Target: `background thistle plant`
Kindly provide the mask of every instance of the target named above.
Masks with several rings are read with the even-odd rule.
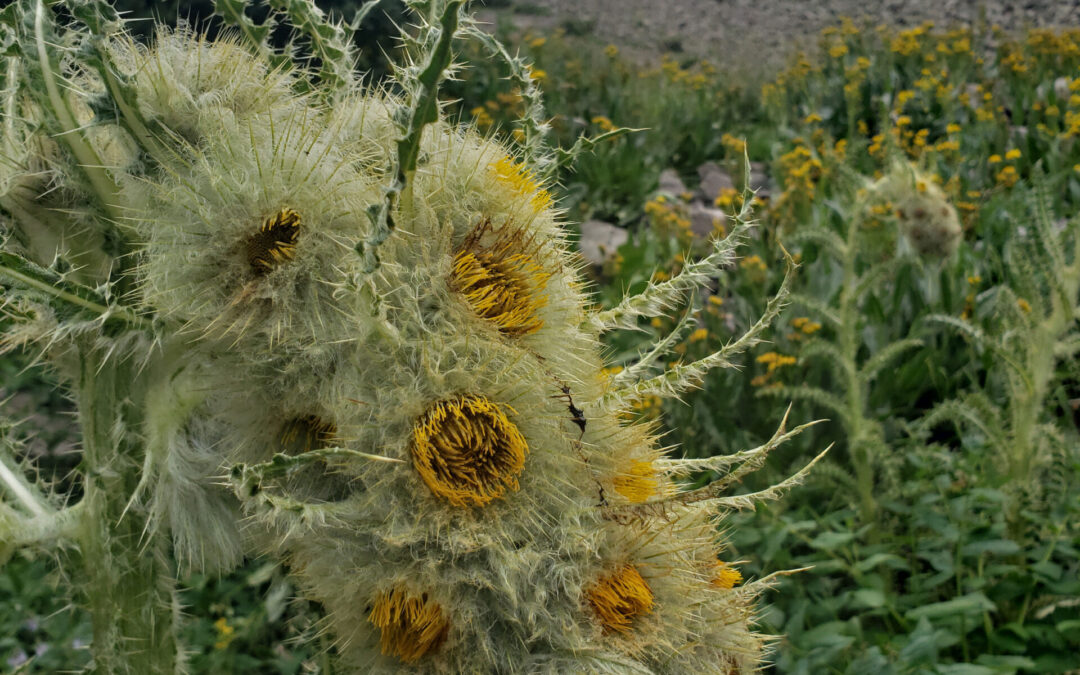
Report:
[[[695,361],[654,373],[671,340],[663,339],[612,381],[603,375],[598,337],[677,306],[731,261],[750,224],[750,192],[729,236],[714,240],[707,256],[605,312],[592,311],[548,183],[555,169],[595,141],[562,152],[545,146],[540,101],[526,65],[479,32],[458,1],[410,3],[417,30],[404,34],[405,59],[383,90],[366,89],[356,78],[344,26],[328,23],[311,2],[291,0],[269,4],[320,65],[310,69],[267,46],[271,23],[256,24],[231,0],[217,4],[240,37],[212,43],[186,30],[159,31],[150,48],[132,42],[107,3],[71,0],[64,23],[40,0],[23,0],[4,9],[8,172],[3,200],[5,306],[12,324],[5,345],[36,348],[77,399],[84,438],[83,497],[71,507],[33,487],[12,467],[1,475],[13,502],[0,513],[4,548],[71,543],[66,559],[82,568],[77,587],[94,617],[93,666],[103,672],[150,673],[183,670],[175,588],[183,571],[229,571],[245,554],[264,553],[284,563],[305,597],[321,604],[343,669],[359,672],[740,672],[758,667],[765,639],[753,631],[754,602],[770,577],[736,587],[738,571],[717,564],[723,546],[714,517],[780,495],[810,468],[753,495],[725,496],[726,489],[802,428],[780,429],[769,443],[736,456],[687,463],[664,457],[652,428],[623,420],[634,401],[692,390],[709,371],[756,344],[785,301],[790,276],[745,336]],[[525,88],[524,152],[446,121],[439,106],[439,84],[455,70],[454,41],[471,37],[505,59]],[[689,488],[680,478],[707,469],[722,478]],[[49,214],[60,233],[40,227],[35,212]],[[16,151],[17,143],[33,139],[34,154]],[[52,219],[60,197],[69,218]]]

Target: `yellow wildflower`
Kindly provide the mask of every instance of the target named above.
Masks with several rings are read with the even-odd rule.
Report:
[[[996,182],[1006,187],[1012,187],[1018,180],[1019,176],[1016,168],[1010,165],[1005,167],[995,175]]]
[[[591,119],[592,123],[598,125],[602,131],[606,132],[614,130],[616,127],[608,117],[598,115]]]
[[[215,649],[221,650],[226,649],[235,637],[235,631],[234,627],[228,624],[227,618],[222,617],[214,622],[214,626],[218,633],[218,639],[215,643]]]

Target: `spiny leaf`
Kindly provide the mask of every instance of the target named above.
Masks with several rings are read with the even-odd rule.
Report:
[[[818,387],[810,385],[799,385],[795,386],[787,386],[771,387],[760,390],[758,396],[776,397],[794,400],[805,400],[833,411],[845,424],[849,431],[853,428],[852,420],[848,408],[842,399],[837,396]]]
[[[449,0],[442,8],[438,27],[425,22],[420,42],[428,48],[423,56],[424,64],[414,82],[406,82],[410,90],[410,104],[400,125],[403,131],[402,137],[397,141],[397,165],[387,171],[395,178],[385,189],[386,197],[380,204],[369,210],[368,215],[373,225],[373,234],[356,245],[356,250],[365,259],[365,269],[369,274],[379,267],[377,249],[396,228],[392,215],[399,197],[416,169],[424,128],[438,120],[438,88],[452,62],[451,45],[458,29],[459,15],[463,0]]]
[[[650,396],[672,397],[699,386],[707,372],[718,367],[732,367],[731,358],[746,351],[762,341],[761,335],[785,306],[791,283],[794,278],[795,264],[789,255],[786,261],[787,268],[784,279],[776,294],[768,303],[761,317],[742,336],[713,353],[689,364],[678,364],[662,374],[621,389],[611,389],[596,402],[600,410],[607,411],[623,409]]]
[[[916,338],[907,338],[892,343],[877,353],[866,362],[859,372],[860,380],[865,384],[873,380],[881,370],[907,351],[923,346],[923,340]]]
[[[332,91],[340,90],[352,84],[353,78],[354,59],[352,53],[351,37],[341,24],[327,21],[323,13],[312,0],[269,0],[270,7],[284,13],[292,25],[301,31],[307,37],[311,49],[320,62],[319,81]],[[364,14],[371,9],[365,6]]]

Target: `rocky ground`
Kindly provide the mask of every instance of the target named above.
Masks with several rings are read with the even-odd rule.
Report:
[[[793,49],[812,47],[818,31],[845,16],[880,23],[902,26],[916,25],[928,20],[943,26],[958,24],[998,25],[1014,31],[1031,26],[1080,26],[1080,0],[981,1],[977,0],[887,0],[878,2],[859,0],[487,0],[489,16],[495,12],[519,26],[544,31],[561,26],[603,42],[641,53],[683,52],[752,69],[778,66]]]

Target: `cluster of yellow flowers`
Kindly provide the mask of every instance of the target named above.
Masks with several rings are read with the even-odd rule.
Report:
[[[751,385],[755,387],[761,387],[769,384],[776,371],[781,368],[796,364],[798,359],[794,356],[786,355],[774,351],[770,351],[760,355],[756,359],[757,363],[765,364],[767,368],[766,372],[755,377],[751,381]],[[777,385],[780,383],[771,383]]]
[[[796,138],[792,149],[779,157],[779,172],[784,188],[775,203],[774,210],[779,211],[785,222],[794,222],[805,207],[815,200],[818,184],[825,173],[825,167],[817,152],[808,145],[804,138]]]
[[[684,204],[670,200],[666,195],[659,195],[645,204],[644,210],[652,225],[661,234],[678,237],[680,241],[688,243],[692,239],[691,224]]]
[[[800,341],[806,337],[814,334],[822,328],[822,324],[811,320],[807,317],[796,317],[791,321],[791,325],[795,330],[787,334],[788,339],[795,342]]]

